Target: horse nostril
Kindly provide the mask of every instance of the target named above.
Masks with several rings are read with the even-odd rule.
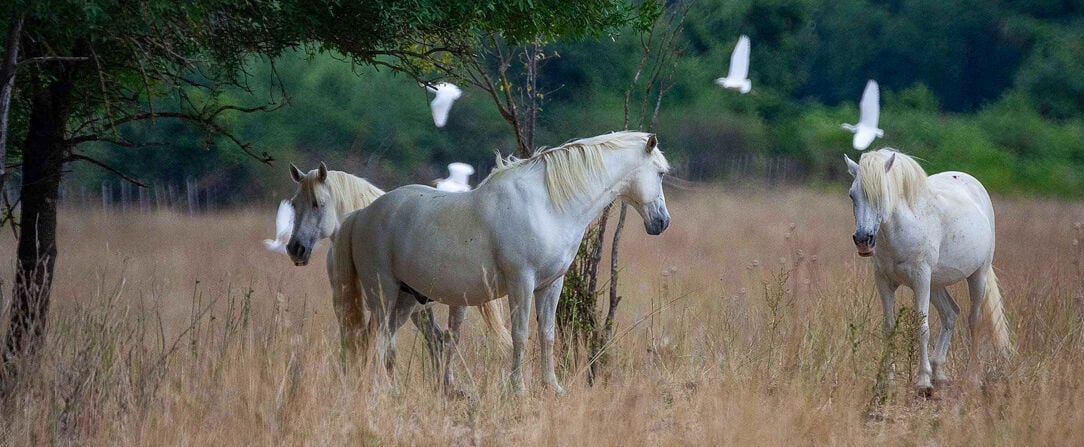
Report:
[[[858,237],[857,234],[852,234],[852,239],[855,244],[859,244],[860,242]]]

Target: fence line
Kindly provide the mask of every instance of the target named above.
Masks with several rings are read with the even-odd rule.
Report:
[[[189,178],[184,181],[183,186],[172,182],[164,183],[153,183],[144,188],[122,180],[105,180],[95,187],[88,188],[87,184],[62,183],[59,190],[59,203],[63,205],[86,208],[95,207],[105,210],[129,211],[146,213],[154,211],[169,210],[185,212],[192,214],[201,213],[221,208],[222,204],[217,188],[201,185],[197,179]],[[17,187],[5,184],[5,193],[11,197],[18,196]]]
[[[167,210],[197,214],[221,208],[230,197],[220,195],[220,191],[212,186],[201,185],[199,180],[189,177],[180,184],[174,182],[152,183],[145,189],[119,179],[104,180],[97,185],[71,182],[62,182],[59,192],[59,204],[87,208],[95,207],[106,210],[149,212]],[[808,176],[802,161],[793,158],[782,156],[767,157],[753,154],[736,154],[717,158],[706,165],[698,166],[687,160],[678,163],[673,171],[675,175],[693,180],[702,180],[702,176],[709,174],[725,182],[735,181],[773,185],[791,184],[806,180]],[[19,193],[19,183],[8,181],[0,193],[7,195],[10,203],[16,203]]]

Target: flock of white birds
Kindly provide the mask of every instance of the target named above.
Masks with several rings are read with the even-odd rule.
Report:
[[[860,102],[860,115],[859,122],[855,125],[843,123],[841,127],[854,133],[853,147],[858,150],[864,150],[868,148],[875,138],[884,136],[883,130],[878,128],[879,114],[879,91],[878,84],[873,80],[869,80],[863,92]],[[750,59],[750,41],[747,36],[741,35],[731,55],[728,75],[715,80],[715,84],[728,89],[737,90],[744,94],[751,91],[751,82],[748,78]]]
[[[853,147],[858,150],[866,150],[875,138],[884,136],[883,130],[878,128],[879,114],[879,89],[876,81],[868,80],[860,101],[860,118],[856,125],[844,123],[840,127],[855,134],[853,140]],[[738,91],[743,94],[748,93],[753,89],[749,76],[751,39],[741,34],[732,52],[727,76],[718,78],[714,82],[721,87]],[[435,126],[445,127],[452,104],[463,95],[461,89],[451,83],[444,82],[435,84],[425,84],[426,88],[436,95],[430,104]]]

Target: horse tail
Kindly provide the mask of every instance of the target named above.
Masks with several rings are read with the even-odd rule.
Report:
[[[510,332],[505,325],[503,319],[501,309],[499,304],[499,300],[490,300],[483,304],[478,306],[479,311],[487,327],[492,333],[498,337],[503,345],[508,346],[512,346],[512,340]]]
[[[1008,324],[1004,311],[1003,302],[995,272],[991,264],[986,275],[985,293],[982,311],[983,317],[990,325],[994,343],[997,348],[1003,355],[1007,356],[1012,353]]]

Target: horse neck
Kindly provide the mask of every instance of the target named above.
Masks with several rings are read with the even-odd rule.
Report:
[[[340,225],[348,214],[358,209],[368,206],[375,198],[383,194],[383,191],[367,183],[364,179],[343,173],[339,175],[340,179],[339,184],[340,188],[333,187],[329,187],[329,192],[335,205],[336,218]]]
[[[633,149],[617,149],[603,151],[603,165],[607,168],[600,174],[600,180],[587,189],[558,207],[554,207],[550,200],[549,194],[545,192],[539,195],[546,202],[557,218],[567,221],[572,225],[585,227],[599,215],[604,208],[615,200],[620,194],[629,174],[645,161],[636,159]],[[544,182],[544,169],[532,169],[532,175],[538,175],[538,182]]]
[[[927,222],[931,217],[928,211],[928,206],[930,194],[926,191],[920,193],[913,204],[902,198],[899,199],[882,223],[880,232],[886,241],[891,241],[899,238],[912,239],[912,236],[921,236],[926,232]]]

